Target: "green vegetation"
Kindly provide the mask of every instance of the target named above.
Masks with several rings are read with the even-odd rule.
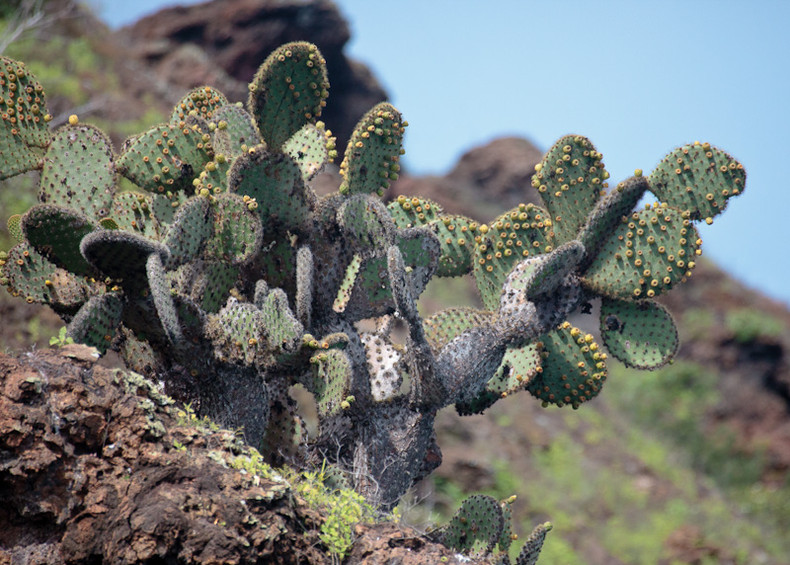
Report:
[[[735,340],[741,343],[747,343],[752,342],[760,338],[769,339],[777,338],[785,333],[787,329],[784,323],[780,320],[764,312],[748,308],[742,308],[728,311],[726,317],[726,326],[730,332],[734,335]]]

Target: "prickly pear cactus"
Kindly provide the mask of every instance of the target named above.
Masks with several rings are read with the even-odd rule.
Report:
[[[129,138],[116,153],[103,132],[72,117],[69,125],[50,131],[43,88],[23,64],[4,58],[0,62],[0,180],[32,170],[40,170],[39,205],[9,220],[9,231],[19,243],[0,255],[0,281],[16,297],[50,306],[68,323],[68,335],[103,352],[118,350],[129,366],[163,382],[170,393],[226,426],[237,428],[272,461],[305,465],[325,459],[353,479],[353,487],[381,508],[392,508],[405,491],[439,464],[433,421],[439,409],[452,405],[462,414],[480,413],[502,398],[526,390],[544,404],[577,407],[602,392],[610,356],[630,366],[651,370],[670,361],[678,348],[677,330],[668,311],[652,300],[691,277],[702,244],[696,223],[710,222],[745,185],[744,167],[728,154],[705,143],[685,145],[669,153],[649,175],[637,174],[610,189],[602,155],[584,136],[562,137],[539,163],[531,183],[544,202],[516,206],[488,224],[444,212],[439,204],[415,195],[384,204],[380,195],[399,174],[405,121],[392,104],[380,103],[360,118],[339,165],[342,180],[336,192],[319,198],[311,186],[316,176],[338,153],[333,136],[319,119],[330,89],[324,59],[316,46],[297,41],[281,46],[263,63],[251,84],[246,104],[230,102],[212,86],[193,89],[176,104],[168,121]],[[446,542],[466,552],[489,553],[508,544],[501,504],[474,497],[443,535]],[[416,302],[433,276],[474,278],[484,309],[451,308],[422,320]],[[313,395],[318,415],[317,433],[308,438],[290,391],[297,385]],[[600,298],[601,345],[566,319]],[[530,537],[517,563],[533,564],[549,526],[541,526]],[[659,202],[634,209],[648,191]]]

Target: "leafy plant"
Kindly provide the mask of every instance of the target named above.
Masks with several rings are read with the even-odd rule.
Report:
[[[68,323],[67,337],[105,351],[118,350],[131,369],[164,382],[168,392],[225,427],[241,428],[266,461],[308,468],[326,462],[374,507],[391,509],[407,489],[441,462],[433,427],[437,410],[453,404],[461,415],[481,412],[502,398],[525,389],[546,404],[577,407],[598,394],[607,377],[606,354],[593,337],[570,325],[567,316],[600,297],[602,342],[610,354],[633,368],[654,369],[671,361],[679,342],[671,315],[653,299],[689,278],[702,245],[694,222],[712,220],[745,185],[744,168],[728,154],[703,142],[685,145],[669,153],[650,175],[637,174],[609,189],[601,153],[583,136],[563,136],[537,166],[532,182],[545,205],[522,204],[485,226],[468,217],[445,214],[436,202],[403,196],[385,206],[380,195],[398,175],[405,122],[396,108],[383,102],[361,117],[339,164],[343,179],[336,192],[320,199],[309,185],[337,151],[332,133],[318,120],[329,90],[324,58],[314,45],[298,42],[281,46],[265,60],[252,82],[246,108],[209,86],[191,90],[174,108],[169,120],[128,139],[117,154],[104,133],[72,116],[68,125],[51,132],[43,87],[23,64],[4,57],[0,71],[0,94],[5,110],[0,121],[0,179],[40,170],[39,204],[8,222],[19,243],[2,256],[2,281],[16,297],[48,305]],[[431,278],[472,275],[486,309],[451,308],[422,320],[415,303]],[[318,436],[309,439],[288,390],[298,383],[315,397],[318,415]],[[406,344],[396,342],[392,329],[397,318],[407,326]],[[633,210],[648,190],[663,202]],[[120,191],[121,178],[135,189]],[[375,319],[375,331],[359,323]]]

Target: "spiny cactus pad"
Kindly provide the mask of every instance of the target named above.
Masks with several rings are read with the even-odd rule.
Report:
[[[196,128],[185,126],[181,127],[173,124],[161,124],[132,139],[118,158],[117,166],[120,173],[140,187],[153,192],[162,193],[190,189],[193,180],[213,157],[213,153],[210,142],[210,136]]]
[[[438,353],[446,344],[469,328],[482,325],[484,323],[490,323],[494,315],[490,312],[465,307],[463,308],[449,308],[440,311],[423,321],[426,337],[432,349]]]
[[[349,402],[349,394],[352,371],[352,365],[344,351],[336,349],[320,350],[310,358],[313,377],[308,388],[316,397],[318,411],[320,416],[332,416],[344,409]]]
[[[41,303],[50,305],[59,310],[72,310],[79,306],[88,299],[90,291],[89,285],[83,278],[57,266],[37,252],[33,247],[26,243],[20,243],[9,251],[2,269],[2,277],[6,279],[9,290],[14,294],[22,297],[29,303]]]
[[[499,504],[494,498],[486,495],[474,495],[467,498],[450,521],[440,532],[439,539],[446,546],[475,557],[483,557],[491,552],[499,540],[504,528],[504,517]]]
[[[724,211],[729,199],[741,193],[745,186],[745,172],[743,166],[729,154],[706,143],[695,143],[691,145],[685,145],[668,154],[650,175],[651,190],[661,201],[679,209],[691,211],[691,219],[705,219],[709,224],[713,217]]]
[[[253,258],[260,248],[263,237],[263,227],[259,217],[249,206],[241,195],[225,193],[216,198],[212,204],[214,232],[212,237],[206,242],[205,252],[207,257],[211,257],[232,264],[242,264]]]
[[[38,199],[42,202],[70,207],[95,220],[99,220],[109,214],[112,200],[115,190],[115,169],[112,146],[106,135],[97,128],[87,125],[68,125],[58,130],[52,138],[52,142],[44,160]]]
[[[544,544],[547,533],[554,527],[549,521],[536,527],[527,539],[518,556],[516,561],[516,565],[536,565],[540,553]]]
[[[481,226],[479,239],[476,243],[476,253],[473,260],[475,279],[484,305],[491,310],[496,309],[499,303],[502,286],[511,270],[525,258],[549,252],[553,249],[553,239],[551,229],[552,223],[546,211],[531,204],[520,204],[518,207],[500,216],[488,226]]]
[[[216,155],[223,154],[229,161],[247,150],[261,143],[251,116],[244,108],[234,104],[229,104],[216,109],[211,118],[215,128],[213,134],[213,147]]]
[[[397,227],[402,228],[407,228],[425,225],[441,216],[443,210],[440,205],[426,198],[412,197],[407,197],[400,194],[393,202],[389,203],[387,207]]]
[[[471,271],[476,239],[479,235],[479,224],[473,220],[464,216],[456,215],[444,215],[432,221],[428,225],[436,234],[441,246],[441,253],[436,274],[441,277],[455,277],[465,275]]]
[[[609,237],[583,277],[585,285],[598,294],[621,299],[653,297],[663,293],[690,276],[701,241],[694,226],[687,216],[676,209],[663,206],[654,206],[622,218],[620,225]]]
[[[88,275],[95,274],[95,270],[89,265],[80,252],[80,243],[83,237],[98,228],[85,216],[70,208],[45,204],[41,204],[30,209],[21,219],[21,227],[27,241],[40,252],[59,266],[79,275]]]
[[[502,293],[500,301],[503,305],[514,301],[517,298],[509,295],[515,293],[529,300],[534,300],[542,294],[553,292],[570,273],[574,271],[584,255],[584,248],[578,241],[574,240],[559,247],[548,253],[529,258],[517,264],[508,276],[507,280],[509,292]]]
[[[18,174],[41,167],[45,151],[50,142],[51,135],[47,126],[48,115],[43,87],[29,71],[25,65],[5,57],[0,57],[0,180],[12,177]]]
[[[671,315],[663,306],[651,300],[632,301],[603,298],[600,317],[602,341],[610,353],[627,366],[642,369],[655,369],[664,365],[674,357],[679,345],[678,332]]]
[[[354,130],[348,144],[344,159],[340,166],[340,171],[345,179],[338,190],[343,194],[383,194],[391,180],[396,180],[400,169],[399,160],[402,149],[402,141],[405,128],[401,114],[390,104],[384,102],[377,105],[361,118]]]
[[[95,347],[102,353],[106,352],[117,332],[121,319],[124,301],[117,293],[107,293],[93,297],[82,306],[68,326],[68,334],[74,341]]]
[[[558,406],[570,405],[576,408],[582,403],[594,397],[599,393],[607,375],[605,364],[605,355],[601,353],[591,334],[585,334],[565,321],[559,328],[546,334],[541,338],[542,350],[542,370],[528,383],[527,390],[546,404],[554,404]]]
[[[228,101],[223,94],[214,88],[209,86],[204,86],[195,88],[186,94],[175,106],[171,115],[170,123],[183,127],[186,123],[187,118],[191,115],[198,116],[206,120],[212,120],[215,116],[215,112],[220,108],[227,105]]]
[[[532,186],[537,189],[550,215],[557,241],[562,242],[574,239],[601,195],[608,175],[602,161],[602,156],[587,138],[580,136],[565,136],[556,142],[536,168],[536,172],[532,178]]]
[[[257,146],[235,160],[228,174],[228,190],[255,199],[258,213],[268,226],[284,228],[297,228],[306,221],[314,204],[315,196],[305,185],[298,164],[288,155],[267,152],[261,146]]]
[[[323,168],[330,158],[330,147],[334,147],[334,140],[327,137],[327,131],[312,124],[307,124],[286,141],[282,148],[283,152],[291,157],[294,162],[298,164],[303,180],[307,182],[313,179]]]
[[[214,229],[214,220],[209,199],[198,196],[189,200],[178,209],[175,218],[162,242],[168,249],[170,253],[170,259],[167,265],[168,269],[174,269],[180,265],[196,258],[199,254],[205,241],[212,236]]]
[[[328,93],[329,84],[326,73],[326,62],[316,46],[305,42],[296,42],[283,45],[270,54],[261,66],[251,84],[248,105],[249,113],[254,116],[261,136],[271,151],[278,151],[288,139],[305,125],[314,122],[320,115]]]

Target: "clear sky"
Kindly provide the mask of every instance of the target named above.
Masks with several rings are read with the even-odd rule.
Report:
[[[412,173],[443,173],[450,169],[462,152],[502,135],[522,135],[546,150],[558,138],[571,132],[589,137],[601,153],[614,183],[632,174],[637,167],[649,172],[673,147],[697,140],[709,142],[729,152],[747,168],[747,188],[711,226],[700,225],[704,253],[742,281],[790,305],[790,250],[781,242],[790,242],[790,188],[783,169],[790,161],[790,2],[709,0],[646,2],[631,1],[425,0],[341,0],[336,2],[352,27],[349,55],[369,65],[411,125],[407,128],[405,164]],[[124,25],[163,6],[180,3],[164,0],[98,0],[102,15],[112,26]]]

